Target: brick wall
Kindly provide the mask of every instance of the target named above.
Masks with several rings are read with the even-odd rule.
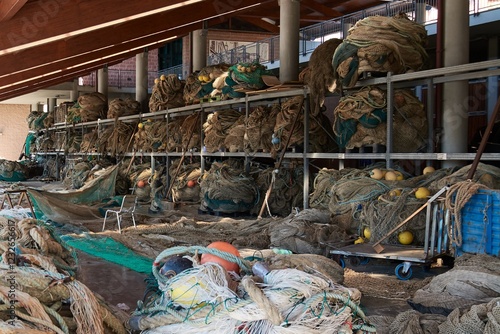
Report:
[[[0,125],[0,158],[14,161],[18,160],[23,148],[28,132],[28,127],[27,118],[31,109],[31,105],[19,104],[0,104],[0,113],[2,116],[2,121]]]

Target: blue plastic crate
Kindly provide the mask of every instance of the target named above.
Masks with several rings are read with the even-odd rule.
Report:
[[[467,203],[462,210],[462,245],[458,248],[455,244],[455,255],[460,257],[463,253],[486,254],[496,256],[500,256],[500,191],[486,190],[480,189]]]

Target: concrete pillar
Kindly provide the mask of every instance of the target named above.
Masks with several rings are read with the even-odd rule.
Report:
[[[98,70],[97,77],[97,91],[102,94],[106,96],[107,99],[108,97],[108,67],[106,66],[101,69]]]
[[[136,99],[141,105],[141,109],[144,113],[149,111],[148,104],[148,51],[143,52],[136,55]]]
[[[426,5],[425,0],[416,0],[415,5],[415,22],[420,24],[424,24],[425,23],[426,15]]]
[[[488,120],[490,120],[494,110],[494,108],[498,99],[498,76],[491,76],[487,78],[487,107],[486,105],[488,116]],[[490,60],[499,59],[499,41],[498,36],[490,36],[488,42],[488,59]]]
[[[298,80],[299,70],[299,40],[300,18],[300,0],[279,0],[280,10],[280,43],[279,47],[280,57],[280,81],[283,82],[294,81]]]
[[[468,80],[445,83],[443,86],[443,122],[442,153],[463,153],[467,152],[468,120]],[[449,1],[444,4],[444,36],[443,34],[444,52],[443,63],[444,67],[469,63],[469,0],[457,0],[452,3]],[[442,167],[446,168],[465,164],[465,162],[453,161],[443,161]]]
[[[77,101],[79,96],[78,85],[78,79],[74,79],[72,83],[72,88],[70,92],[70,100],[74,102],[75,101]]]
[[[348,32],[349,30],[353,25],[352,23],[344,22],[343,20],[342,27],[342,34],[341,38],[344,39],[348,36]]]
[[[193,71],[197,71],[207,66],[207,30],[203,29],[198,29],[200,30],[195,30],[192,34],[193,39],[192,42],[192,51],[193,67]]]
[[[57,98],[49,98],[47,99],[48,105],[47,111],[49,112],[54,111],[55,107],[57,104]]]

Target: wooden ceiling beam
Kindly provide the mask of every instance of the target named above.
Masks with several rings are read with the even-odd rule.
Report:
[[[16,52],[2,55],[0,50],[0,77],[21,71],[32,69],[65,59],[74,57],[114,45],[120,45],[126,51],[126,42],[131,40],[144,38],[155,33],[164,32],[188,25],[196,29],[196,25],[202,26],[202,21],[208,17],[224,16],[225,12],[220,12],[218,7],[211,6],[202,11],[201,5],[191,5],[178,8],[167,13],[156,14],[152,16],[131,21],[118,25],[104,28],[98,31],[90,32],[71,37],[63,41],[56,41]],[[253,0],[239,0],[240,10],[256,4]],[[233,0],[217,0],[216,2],[231,2]]]
[[[0,4],[0,22],[9,20],[26,4],[27,0],[3,0]]]
[[[270,32],[279,34],[280,30],[278,26],[265,21],[260,18],[251,17],[245,16],[237,16],[238,18],[252,24],[265,30]]]
[[[313,0],[301,0],[300,5],[310,9],[323,15],[325,19],[327,19],[339,17],[343,15],[343,13],[334,9],[328,7],[317,2]]]

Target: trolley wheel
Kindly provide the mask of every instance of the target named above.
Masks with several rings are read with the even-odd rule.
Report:
[[[345,261],[343,257],[340,257],[338,261],[339,264],[344,270],[346,266]]]
[[[402,263],[395,267],[395,274],[399,280],[409,280],[412,276],[412,268],[410,267],[409,266],[405,273],[405,265],[406,264]]]
[[[361,257],[360,260],[360,265],[365,265],[369,263],[370,262],[370,258],[368,257]]]
[[[349,262],[352,266],[356,267],[360,265],[361,261],[361,258],[356,256],[352,257],[349,257]]]

